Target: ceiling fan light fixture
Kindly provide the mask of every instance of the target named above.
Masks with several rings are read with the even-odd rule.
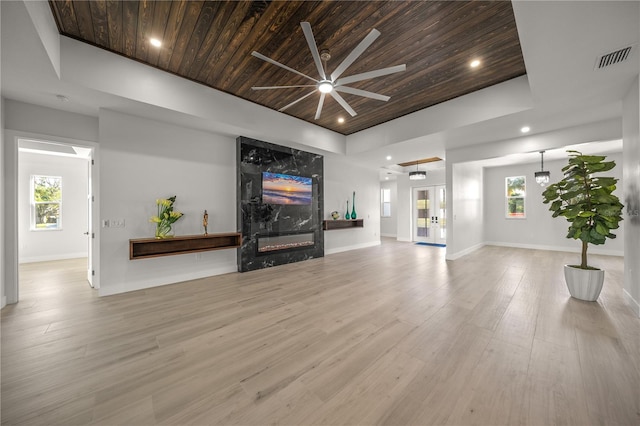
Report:
[[[317,86],[318,90],[322,93],[330,93],[334,88],[333,83],[327,80],[324,80],[319,82]]]

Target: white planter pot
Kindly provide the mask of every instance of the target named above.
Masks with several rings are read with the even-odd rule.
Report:
[[[569,291],[572,297],[586,301],[596,301],[602,289],[604,280],[604,270],[586,270],[566,265],[565,264],[564,269],[565,280]]]

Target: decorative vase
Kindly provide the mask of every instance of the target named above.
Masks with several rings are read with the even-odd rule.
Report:
[[[172,238],[174,235],[172,225],[168,223],[157,223],[156,225],[155,238],[158,239],[163,239]]]
[[[347,199],[347,207],[345,217],[346,220],[349,220],[350,219],[349,206],[349,202]]]
[[[353,221],[354,220],[358,217],[357,216],[355,208],[355,190],[353,193],[352,210],[352,212],[350,217]]]
[[[564,272],[566,284],[571,296],[577,299],[585,301],[596,301],[602,289],[604,280],[604,270],[597,269],[587,270],[565,264],[564,268]]]

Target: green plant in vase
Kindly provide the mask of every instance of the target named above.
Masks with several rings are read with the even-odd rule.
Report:
[[[157,215],[151,217],[149,221],[156,224],[155,238],[159,239],[170,238],[173,236],[173,232],[172,225],[184,215],[184,214],[178,211],[175,211],[173,206],[177,196],[173,196],[166,199],[156,199],[157,211]]]
[[[589,244],[600,245],[605,243],[606,239],[617,237],[610,231],[618,228],[621,220],[623,206],[614,192],[618,178],[597,176],[597,173],[609,171],[615,167],[615,161],[604,161],[606,156],[584,155],[577,151],[568,151],[569,155],[568,165],[562,169],[564,176],[560,181],[549,186],[543,193],[544,203],[548,205],[553,217],[563,216],[569,223],[567,238],[581,240],[581,265],[565,265],[565,278],[570,292],[573,297],[583,300],[595,301],[600,293],[604,278],[604,271],[588,264],[587,251]]]

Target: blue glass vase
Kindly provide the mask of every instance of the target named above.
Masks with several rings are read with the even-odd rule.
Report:
[[[354,220],[358,217],[357,216],[355,208],[355,190],[353,193],[352,210],[352,212],[350,216],[351,219]]]

